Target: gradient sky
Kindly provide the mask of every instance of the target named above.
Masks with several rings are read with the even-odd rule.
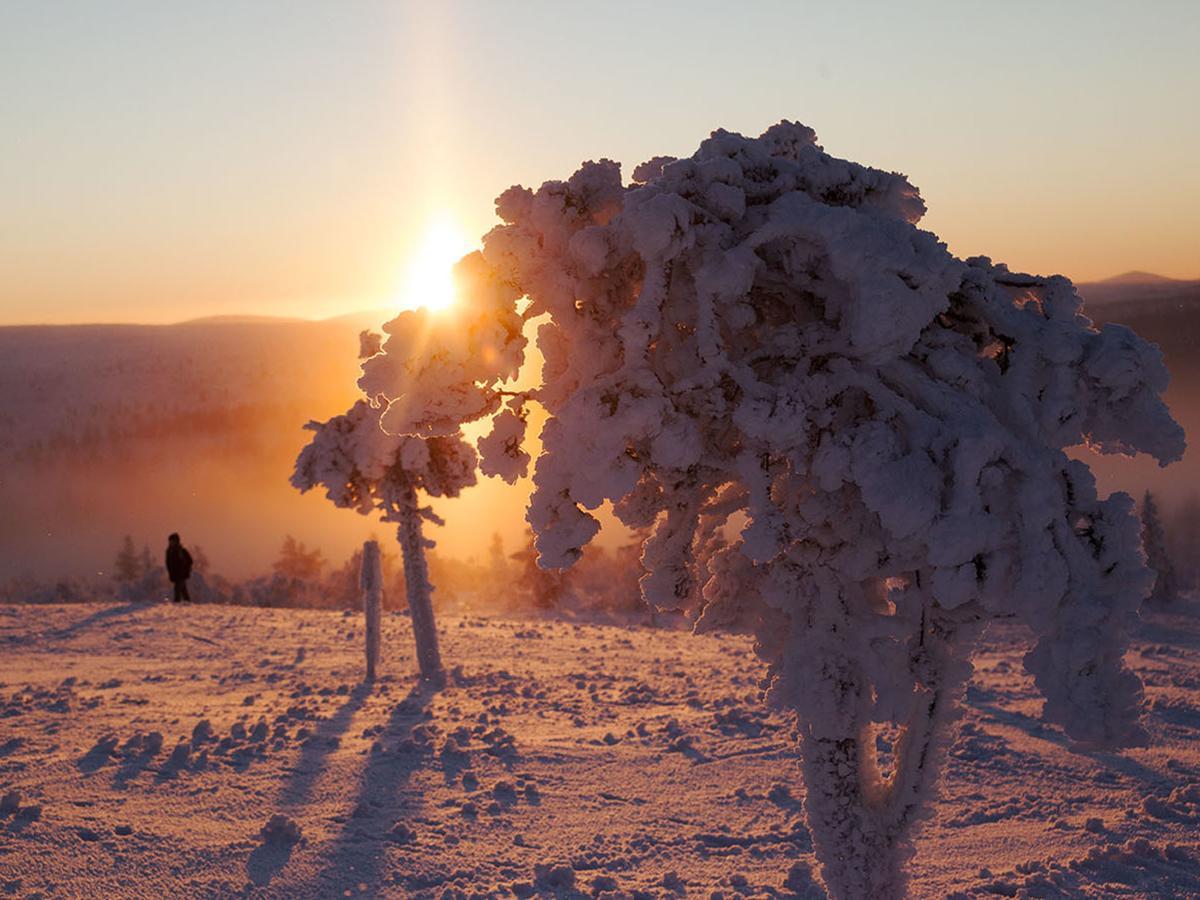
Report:
[[[216,2],[0,0],[0,322],[167,321],[227,313],[321,316],[399,303],[406,268],[432,220],[449,219],[476,236],[495,223],[492,200],[506,186],[568,176],[582,159],[610,157],[631,168],[653,154],[688,154],[716,126],[755,134],[784,116],[806,122],[831,153],[910,175],[931,208],[924,223],[961,255],[984,253],[1020,269],[1090,280],[1137,268],[1175,277],[1200,277],[1200,2],[804,3],[328,2]]]

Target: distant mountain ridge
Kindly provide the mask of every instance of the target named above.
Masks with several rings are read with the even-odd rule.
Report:
[[[303,318],[263,315],[224,314],[191,319],[171,324],[182,326],[216,324],[249,324],[294,323],[310,321]]]
[[[1134,271],[1096,282],[1080,282],[1075,286],[1089,308],[1114,304],[1132,304],[1147,310],[1151,304],[1158,306],[1171,305],[1181,308],[1200,309],[1200,279],[1194,280],[1174,279],[1138,271]]]
[[[312,319],[297,317],[247,314],[226,314],[195,318],[171,324],[181,326],[218,324],[224,325],[259,324],[323,324],[356,326],[360,325],[365,328],[377,328],[396,315],[396,311],[379,308],[353,311],[319,319]]]
[[[1198,280],[1186,279],[1179,279],[1139,270],[1133,270],[1094,282],[1095,284],[1118,285],[1181,284],[1194,283]]]

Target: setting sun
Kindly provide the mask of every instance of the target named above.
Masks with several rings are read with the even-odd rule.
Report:
[[[405,309],[426,308],[432,311],[442,311],[454,303],[455,293],[452,271],[454,264],[472,249],[472,243],[464,230],[448,219],[443,218],[434,221],[428,226],[417,250],[408,263],[398,297],[400,308]]]

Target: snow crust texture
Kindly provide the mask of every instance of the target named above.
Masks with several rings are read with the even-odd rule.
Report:
[[[657,158],[637,168],[628,186],[612,161],[587,162],[567,180],[510,189],[497,199],[501,224],[484,239],[483,305],[525,294],[545,361],[536,399],[548,410],[529,514],[543,566],[570,566],[600,527],[590,511],[609,501],[626,525],[654,528],[644,550],[644,595],[659,607],[693,609],[700,628],[749,627],[771,669],[772,697],[801,716],[810,819],[826,883],[840,897],[901,893],[913,826],[927,809],[979,627],[991,619],[1016,617],[1037,635],[1024,663],[1045,698],[1044,716],[1085,745],[1116,746],[1140,742],[1141,684],[1123,663],[1129,619],[1154,582],[1141,557],[1132,501],[1123,494],[1100,498],[1088,467],[1063,452],[1082,443],[1102,453],[1148,453],[1164,464],[1181,457],[1185,439],[1160,398],[1168,378],[1159,351],[1122,326],[1093,327],[1068,279],[1018,274],[986,258],[958,259],[932,234],[916,227],[925,206],[907,179],[824,153],[810,127],[784,121],[754,139],[718,130],[688,159]],[[482,443],[485,470],[508,474],[524,467],[516,416],[500,416],[496,432]],[[874,761],[873,722],[896,726],[903,734],[897,771],[885,779]],[[456,408],[468,412],[498,405],[491,378],[460,394]],[[404,428],[419,431],[437,415],[406,413]]]
[[[0,605],[0,896],[253,898],[291,900],[350,896],[426,900],[453,898],[823,897],[788,714],[763,707],[756,687],[766,671],[745,637],[539,619],[511,620],[442,615],[446,657],[458,661],[442,691],[430,691],[415,677],[409,617],[385,612],[380,673],[374,684],[362,684],[362,613],[158,604]],[[1036,716],[1037,692],[1020,664],[1030,636],[1012,622],[994,627],[980,644],[944,786],[911,866],[910,895],[919,898],[1065,897],[1157,898],[1200,896],[1200,607],[1150,614],[1128,660],[1146,682],[1153,746],[1118,754],[1083,752]],[[880,757],[890,766],[897,743],[891,733],[878,736]]]

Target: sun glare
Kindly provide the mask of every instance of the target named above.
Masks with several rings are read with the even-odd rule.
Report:
[[[456,297],[451,267],[473,247],[465,232],[448,219],[437,219],[428,226],[417,250],[412,257],[406,270],[399,298],[401,309],[413,309],[424,307],[432,311],[442,311],[453,305]]]

